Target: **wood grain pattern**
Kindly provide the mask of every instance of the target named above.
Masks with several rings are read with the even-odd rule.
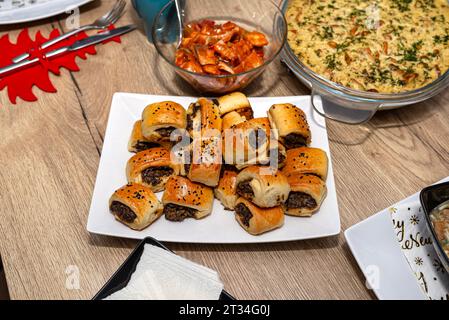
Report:
[[[98,49],[98,54],[80,62],[81,72],[73,73],[63,71],[61,77],[52,77],[58,92],[52,95],[35,90],[39,102],[9,104],[5,89],[0,94],[0,158],[2,162],[0,192],[0,250],[12,299],[90,299],[102,286],[136,245],[134,241],[91,235],[86,231],[87,217],[113,92],[119,91],[158,94],[197,95],[194,91],[172,73],[167,64],[159,59],[141,29],[123,37],[122,45],[112,43]],[[448,90],[427,102],[397,110],[381,112],[367,125],[354,127],[330,122],[328,126],[343,230],[425,186],[449,175],[449,94]],[[330,238],[288,243],[249,245],[214,245],[168,244],[170,248],[187,258],[215,269],[219,272],[227,290],[239,299],[370,299],[375,296],[365,287],[364,280],[341,234]],[[246,94],[253,96],[275,96],[308,94],[308,90],[276,60],[259,80],[246,89]],[[40,29],[47,34],[53,26],[64,29],[64,15],[30,24],[0,28],[0,36],[7,31],[15,38],[22,27],[29,26],[31,32]],[[82,9],[81,23],[89,22],[111,7],[112,0],[95,2]],[[66,289],[67,267],[73,265],[79,268],[80,290]],[[130,6],[119,25],[139,21]]]

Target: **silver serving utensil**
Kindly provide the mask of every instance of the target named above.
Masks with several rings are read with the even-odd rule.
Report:
[[[174,2],[175,4],[177,15],[179,26],[179,37],[177,46],[178,48],[181,44],[183,35],[184,17],[183,0],[175,0]]]
[[[69,46],[62,47],[55,50],[49,52],[45,54],[45,58],[47,59],[63,54],[63,53],[75,51],[89,46],[97,44],[110,39],[124,34],[136,29],[136,25],[128,25],[91,36],[81,40],[76,41],[76,42]],[[0,77],[9,72],[19,69],[21,69],[34,64],[38,62],[40,58],[35,58],[30,60],[24,60],[18,63],[12,64],[6,67],[0,68]]]
[[[110,11],[105,14],[101,17],[96,20],[92,23],[70,31],[66,33],[52,39],[42,44],[41,47],[43,49],[47,48],[62,40],[63,40],[83,31],[105,29],[110,25],[116,22],[121,16],[125,8],[126,4],[125,0],[117,0],[117,1]],[[14,58],[12,61],[16,63],[28,58],[31,55],[28,53],[24,53]]]

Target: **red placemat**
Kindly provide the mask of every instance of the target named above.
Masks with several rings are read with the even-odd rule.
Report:
[[[18,97],[26,101],[36,101],[37,97],[33,94],[32,89],[35,86],[44,92],[58,92],[50,80],[49,72],[60,76],[60,69],[65,68],[75,73],[80,70],[75,59],[77,57],[86,60],[88,54],[92,55],[96,54],[96,50],[94,46],[87,47],[77,51],[68,53],[48,60],[42,57],[44,53],[62,47],[73,44],[76,41],[84,38],[88,36],[84,31],[72,37],[62,41],[44,50],[40,49],[40,45],[52,38],[59,36],[60,32],[56,29],[52,30],[48,38],[45,38],[40,31],[37,32],[34,40],[32,40],[27,29],[23,29],[20,33],[15,44],[10,41],[8,33],[0,38],[0,67],[6,66],[12,63],[13,58],[25,52],[31,52],[31,58],[39,57],[40,63],[12,73],[0,78],[0,90],[7,88],[9,100],[15,105]],[[120,38],[117,37],[103,43],[113,41],[120,43]],[[109,29],[114,29],[112,25]]]

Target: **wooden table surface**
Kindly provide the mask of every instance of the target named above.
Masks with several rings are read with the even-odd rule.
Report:
[[[81,72],[62,71],[61,76],[51,76],[58,92],[53,94],[34,89],[39,101],[30,103],[19,101],[16,106],[8,102],[6,90],[0,91],[0,253],[4,266],[11,299],[90,299],[104,284],[129,254],[137,242],[89,234],[85,228],[112,97],[116,91],[152,94],[197,95],[190,87],[174,76],[168,65],[156,56],[155,48],[147,41],[142,28],[123,37],[122,44],[113,43],[98,47],[98,54],[85,61],[78,60]],[[349,126],[327,122],[343,232],[331,238],[286,243],[242,245],[167,244],[182,256],[217,270],[228,291],[239,299],[371,299],[375,296],[366,288],[364,279],[345,242],[343,230],[449,174],[449,90],[428,101],[398,110],[380,112],[365,126]],[[249,96],[277,96],[310,94],[308,90],[276,60],[261,77],[245,91]],[[13,40],[23,26],[27,26],[33,34],[37,29],[46,34],[53,28],[65,29],[65,16],[60,16],[34,23],[0,28],[0,36],[7,32]],[[112,0],[102,0],[86,6],[81,11],[81,24],[88,23],[111,7]],[[79,271],[80,289],[67,288],[66,283],[73,271],[69,266],[76,266]],[[139,21],[130,5],[119,25]]]

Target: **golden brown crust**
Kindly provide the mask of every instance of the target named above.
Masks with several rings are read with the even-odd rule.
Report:
[[[239,198],[236,203],[236,206],[241,203],[245,205],[249,210],[253,216],[249,220],[249,226],[245,225],[244,220],[240,215],[236,213],[235,217],[239,224],[249,233],[253,235],[258,235],[272,230],[278,228],[282,226],[284,222],[284,214],[280,206],[266,209],[258,207],[247,200],[243,198]]]
[[[285,165],[282,169],[282,171],[286,176],[290,176],[300,174],[312,174],[316,175],[325,181],[327,177],[328,165],[328,160],[326,152],[317,148],[302,147],[298,148],[287,150],[287,157]]]
[[[195,217],[197,219],[203,218],[211,213],[213,204],[214,197],[212,189],[201,184],[193,182],[186,178],[179,176],[173,176],[167,182],[165,191],[163,195],[162,201],[164,205],[173,204],[190,208],[197,210]]]
[[[204,137],[195,139],[192,143],[192,162],[190,165],[189,171],[187,175],[190,180],[204,184],[213,187],[217,185],[220,177],[222,162],[222,155],[220,147],[220,141],[219,137]]]
[[[126,170],[128,182],[139,183],[145,185],[154,191],[152,192],[158,192],[163,190],[167,181],[170,176],[179,174],[180,170],[180,165],[176,164],[171,161],[171,155],[170,151],[161,147],[153,148],[139,152],[128,160]],[[172,174],[160,178],[159,183],[153,184],[145,182],[142,176],[142,172],[146,169],[152,167],[167,167],[173,170]]]
[[[268,161],[268,152],[271,135],[268,118],[256,118],[236,125],[231,129],[224,131],[222,135],[223,143],[223,150],[224,160],[226,164],[231,164],[236,165],[240,169],[251,164],[256,164],[263,163]],[[255,138],[259,136],[259,140]]]
[[[250,166],[240,172],[237,177],[237,193],[241,196],[251,201],[259,207],[266,208],[278,206],[285,202],[290,191],[290,187],[286,177],[279,171],[270,167],[254,166]],[[239,190],[239,183],[249,182],[249,186],[250,186],[254,195],[249,195]]]
[[[130,138],[128,144],[128,151],[135,153],[148,149],[156,147],[161,147],[161,146],[165,148],[170,149],[173,143],[167,141],[153,142],[148,141],[145,137],[143,137],[141,128],[142,120],[139,120],[134,123]]]
[[[217,99],[221,117],[230,112],[235,111],[246,118],[247,121],[253,118],[253,112],[249,101],[247,97],[243,93],[239,92],[234,92],[227,95],[220,97]]]
[[[290,149],[290,146],[288,142],[285,138],[290,134],[296,134],[303,137],[306,144],[309,145],[311,142],[311,134],[309,126],[306,117],[305,113],[299,108],[291,104],[287,103],[285,104],[276,104],[271,107],[268,112],[268,116],[270,121],[271,126],[277,133],[277,138],[284,144],[287,149]]]
[[[119,221],[131,228],[137,230],[141,230],[147,227],[162,215],[163,206],[158,200],[153,192],[145,186],[138,184],[131,183],[124,186],[114,192],[109,201],[110,208],[113,202],[118,202],[128,207],[136,216],[133,221],[127,221],[116,212],[111,212],[115,217]]]
[[[214,190],[215,197],[221,202],[225,209],[229,210],[233,210],[238,197],[236,193],[236,185],[237,172],[230,170],[225,170],[222,175],[217,186]]]
[[[308,174],[299,174],[288,177],[288,181],[290,185],[291,189],[290,195],[295,192],[299,192],[304,193],[310,196],[314,199],[316,203],[316,207],[301,207],[295,208],[287,206],[288,200],[283,206],[285,214],[296,216],[302,216],[307,217],[318,211],[323,201],[326,196],[327,190],[326,186],[323,180],[316,176]]]
[[[192,161],[192,144],[183,145],[179,144],[176,144],[172,149],[171,151],[172,155],[172,161],[177,164],[179,165],[179,175],[183,176],[187,176],[188,172],[190,168],[190,164]]]
[[[204,163],[198,164],[192,163],[187,174],[187,177],[194,182],[198,182],[211,187],[215,187],[218,183],[220,174],[221,164],[202,164]]]
[[[220,118],[218,108],[210,99],[200,98],[197,103],[198,108],[197,112],[192,111],[195,115],[192,130],[192,134],[193,140],[191,149],[192,151],[191,163],[187,175],[190,180],[214,187],[218,184],[220,174],[222,159],[220,134],[221,134],[222,119]],[[201,122],[198,126],[198,118],[201,118]]]
[[[224,130],[232,128],[241,123],[245,122],[247,119],[243,116],[242,116],[238,113],[234,111],[232,111],[223,116],[222,130],[223,129]]]
[[[185,129],[187,122],[185,109],[178,103],[170,101],[161,101],[163,102],[154,103],[147,106],[142,113],[142,134],[147,140],[156,142],[163,141],[170,141],[170,136],[163,136],[158,130],[166,128]]]
[[[200,134],[204,134],[205,131],[210,131],[214,130],[220,133],[222,129],[222,121],[219,110],[218,106],[213,103],[213,101],[205,98],[199,98],[197,102],[191,104],[187,110],[188,126],[188,131],[191,137],[194,137]]]
[[[204,98],[200,98],[198,101],[201,107],[201,130],[207,130],[212,129],[221,132],[222,126],[222,121],[219,110],[218,106],[214,104],[211,100]]]

